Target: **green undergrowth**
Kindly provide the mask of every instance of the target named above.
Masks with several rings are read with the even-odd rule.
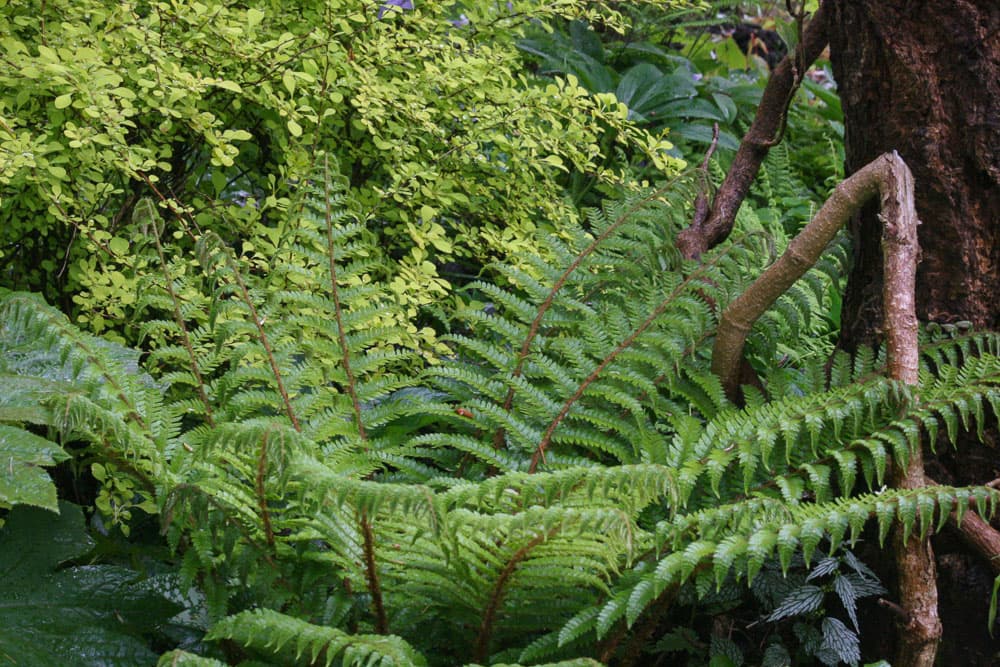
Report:
[[[38,466],[77,471],[92,530],[147,554],[130,559],[131,582],[154,582],[152,568],[169,572],[182,597],[156,588],[114,590],[159,619],[182,607],[183,630],[118,625],[96,603],[89,624],[102,627],[102,645],[122,648],[107,664],[140,664],[124,647],[157,647],[163,665],[546,664],[643,664],[674,652],[697,664],[854,662],[858,643],[855,602],[882,589],[850,550],[868,526],[881,541],[893,526],[924,536],[971,509],[991,517],[999,492],[988,488],[886,489],[886,468],[905,461],[915,446],[949,447],[963,430],[979,431],[1000,405],[1000,338],[993,334],[937,331],[923,336],[920,386],[903,387],[885,378],[881,351],[828,357],[829,307],[847,260],[842,241],[762,319],[751,335],[753,358],[764,388],[748,391],[744,408],[728,403],[708,364],[718,313],[769,264],[787,233],[746,210],[732,238],[694,263],[680,259],[672,239],[689,218],[696,174],[620,200],[535,242],[543,251],[494,267],[495,279],[469,283],[467,305],[450,316],[441,355],[423,357],[387,279],[371,269],[379,240],[353,215],[331,167],[301,182],[266,271],[208,229],[197,235],[188,254],[171,248],[160,208],[148,200],[136,206],[153,265],[137,295],[135,325],[146,347],[141,354],[84,331],[37,296],[10,291],[0,294],[1,448],[19,482],[2,487],[10,514],[0,539],[20,540],[25,504],[55,510],[55,488]],[[36,567],[84,558],[87,547],[57,552],[59,526],[38,527],[53,534]],[[755,619],[747,632],[723,635],[715,618]],[[49,602],[72,604],[81,591],[66,585],[50,592]],[[97,569],[89,576],[110,582],[123,571]],[[25,578],[8,577],[2,587],[15,595]],[[142,527],[151,520],[170,549]],[[55,642],[52,655],[71,655],[69,645]],[[60,517],[79,517],[79,510],[62,504]]]

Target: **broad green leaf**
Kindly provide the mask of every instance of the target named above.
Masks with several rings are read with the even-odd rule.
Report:
[[[0,424],[0,504],[12,505],[21,504],[33,505],[56,512],[58,511],[55,485],[42,466],[51,466],[68,459],[69,455],[55,443],[17,427]]]
[[[157,657],[148,647],[145,635],[179,611],[179,607],[162,595],[164,584],[122,567],[102,565],[78,566],[59,569],[61,563],[85,555],[94,545],[85,531],[83,514],[79,506],[60,502],[60,515],[31,507],[14,507],[0,533],[0,611],[0,653],[10,664],[35,665],[138,667],[153,664]]]
[[[247,12],[247,22],[249,27],[253,28],[260,24],[265,16],[264,12],[256,8],[250,8]]]

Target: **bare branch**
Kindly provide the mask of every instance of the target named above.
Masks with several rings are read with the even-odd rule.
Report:
[[[677,236],[676,245],[684,257],[694,259],[726,238],[731,231],[736,214],[771,147],[780,141],[784,130],[789,105],[807,67],[817,59],[827,44],[826,13],[823,2],[805,30],[795,51],[787,55],[775,68],[764,91],[755,119],[742,141],[728,173],[713,201],[711,211],[705,220],[698,225],[697,219]]]

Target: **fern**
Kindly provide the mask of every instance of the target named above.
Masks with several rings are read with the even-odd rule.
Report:
[[[334,628],[324,628],[275,612],[261,609],[242,613],[224,620],[214,626],[208,635],[209,639],[230,639],[244,646],[264,651],[276,657],[284,657],[283,664],[331,665],[340,664],[346,667],[355,665],[414,666],[426,665],[426,660],[404,641],[397,637],[377,635],[349,635]]]
[[[500,267],[512,284],[507,290],[481,284],[472,286],[493,296],[493,312],[471,311],[464,315],[470,335],[457,334],[450,337],[460,354],[458,361],[430,369],[430,380],[457,405],[465,406],[470,414],[461,449],[502,470],[535,470],[540,466],[579,465],[584,458],[600,462],[664,462],[664,439],[657,422],[693,403],[708,417],[726,403],[717,383],[698,358],[700,343],[710,336],[715,323],[712,305],[731,299],[740,278],[766,254],[755,235],[733,244],[699,266],[684,266],[675,255],[664,253],[647,240],[663,225],[663,213],[656,219],[648,214],[662,210],[658,205],[643,213],[629,200],[616,211],[590,216],[595,238],[579,237],[573,245],[552,238],[552,245],[569,265],[565,270],[536,258],[530,272],[512,267]],[[480,443],[474,447],[469,434],[479,434]],[[505,455],[491,454],[486,447],[490,444]]]
[[[266,268],[211,234],[197,239],[197,263],[179,246],[156,239],[147,248],[161,272],[145,281],[140,305],[148,353],[144,356],[82,333],[53,309],[28,295],[0,293],[0,370],[10,390],[0,399],[0,434],[14,434],[16,470],[44,483],[36,466],[53,464],[71,449],[128,490],[108,486],[106,507],[156,511],[185,581],[201,590],[213,640],[223,639],[275,664],[442,664],[624,659],[683,606],[689,615],[776,572],[833,559],[871,523],[882,540],[893,525],[923,536],[970,510],[991,517],[999,492],[986,488],[881,489],[887,466],[902,464],[925,436],[934,447],[982,427],[1000,406],[1000,336],[939,329],[924,333],[920,386],[908,389],[883,378],[880,350],[834,356],[827,369],[822,346],[797,341],[825,335],[833,324],[809,316],[839,283],[845,249],[841,245],[754,329],[751,342],[758,365],[791,349],[785,368],[762,375],[763,387],[738,408],[726,400],[708,358],[719,310],[740,293],[770,258],[775,239],[749,216],[743,233],[694,264],[682,262],[672,247],[673,233],[686,221],[687,180],[615,204],[547,239],[546,254],[495,267],[498,280],[470,284],[468,306],[451,323],[450,352],[425,365],[422,344],[381,278],[384,259],[371,234],[341,211],[337,186],[325,171],[301,186],[292,222],[264,234],[275,246]],[[849,628],[828,624],[816,630],[816,647],[852,657]],[[160,664],[211,664],[211,658],[173,651]],[[138,207],[154,235],[164,228],[155,206]],[[708,650],[733,656],[740,647],[717,641]],[[20,487],[3,502],[36,502]]]

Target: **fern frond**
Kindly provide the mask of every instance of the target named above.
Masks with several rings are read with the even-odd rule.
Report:
[[[389,635],[351,635],[335,628],[319,626],[269,609],[258,609],[248,611],[223,619],[208,632],[207,639],[228,639],[246,647],[283,660],[283,664],[334,665],[381,665],[416,666],[427,665],[426,659],[403,639]]]

